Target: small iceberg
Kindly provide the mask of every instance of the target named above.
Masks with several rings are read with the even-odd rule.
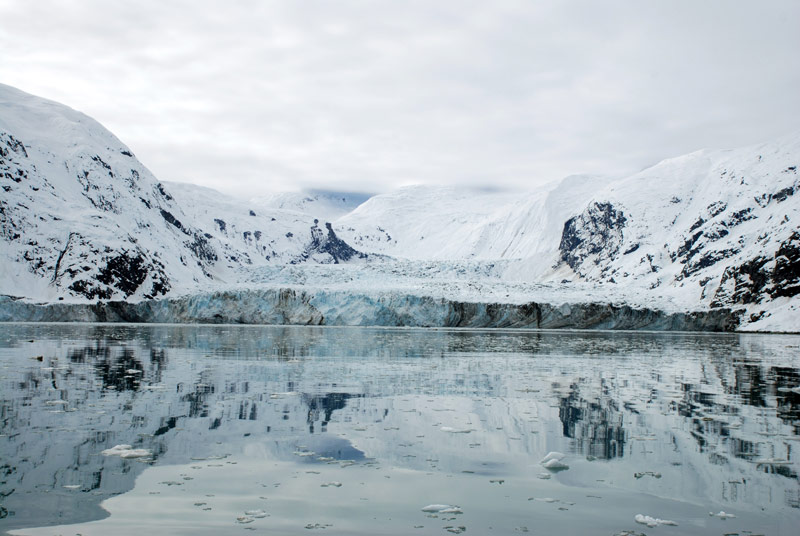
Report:
[[[104,450],[100,453],[105,456],[118,456],[125,459],[132,458],[139,458],[151,456],[152,452],[146,449],[133,449],[131,445],[125,444],[121,444]]]
[[[449,433],[469,433],[473,431],[472,429],[464,428],[455,428],[447,426],[442,426],[440,429],[441,431]]]
[[[540,462],[543,467],[551,471],[557,472],[558,471],[569,469],[569,466],[561,461],[566,455],[560,452],[552,451],[547,454]]]
[[[652,528],[661,525],[677,526],[676,522],[669,520],[663,520],[658,518],[654,518],[647,515],[637,514],[634,518],[635,522],[641,524],[646,525]]]
[[[541,465],[545,465],[548,462],[552,460],[561,460],[567,456],[563,453],[555,451],[551,451],[539,462]]]
[[[462,514],[463,512],[460,507],[455,505],[439,504],[431,504],[422,508],[423,512],[431,513],[452,514]]]
[[[723,511],[721,511],[717,513],[709,512],[709,516],[716,517],[723,519],[735,518],[736,516],[733,514],[727,513]]]
[[[542,465],[547,469],[553,471],[557,471],[569,469],[569,466],[559,460],[552,459]]]

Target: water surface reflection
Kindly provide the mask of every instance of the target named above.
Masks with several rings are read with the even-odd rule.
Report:
[[[800,338],[791,336],[365,329],[231,326],[5,325],[0,326],[0,405],[2,459],[0,489],[0,530],[84,522],[108,516],[100,502],[133,489],[137,477],[147,468],[185,465],[215,457],[230,461],[256,447],[263,458],[307,467],[321,462],[355,464],[458,478],[531,479],[526,485],[563,486],[562,491],[601,488],[625,498],[643,495],[736,511],[756,529],[771,518],[779,529],[800,520],[797,443],[800,432]],[[542,476],[538,460],[554,449],[568,454],[570,470]],[[152,456],[128,459],[100,454],[120,443],[152,452]],[[631,528],[631,516],[614,521],[614,506],[602,522],[620,530]],[[671,533],[722,533],[706,522]],[[427,525],[417,530],[440,533],[444,526]],[[384,528],[390,534],[414,527]]]

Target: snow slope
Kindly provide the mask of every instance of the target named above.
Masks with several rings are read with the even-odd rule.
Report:
[[[2,237],[0,253],[0,293],[42,299],[70,296],[91,299],[123,299],[156,297],[191,283],[213,279],[213,264],[217,256],[201,232],[188,223],[182,209],[126,146],[94,120],[65,106],[26,94],[8,86],[0,85],[0,233]]]
[[[797,296],[800,292],[800,196],[800,177],[796,171],[800,156],[800,137],[799,133],[772,142],[730,151],[702,151],[668,160],[621,181],[613,183],[593,197],[582,212],[566,222],[559,249],[561,260],[585,281],[603,281],[645,289],[660,289],[669,294],[683,296],[684,301],[716,307],[748,307],[748,320],[761,329],[771,329],[792,321],[794,330],[800,329]]]

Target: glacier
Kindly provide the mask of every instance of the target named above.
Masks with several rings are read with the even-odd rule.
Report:
[[[797,332],[800,321],[800,182],[800,133],[735,150],[704,150],[664,161],[629,177],[574,175],[523,193],[413,185],[373,196],[330,192],[279,193],[241,201],[195,185],[159,181],[120,140],[94,120],[63,105],[0,84],[0,318],[4,321],[106,321],[259,323],[390,326],[730,330]]]

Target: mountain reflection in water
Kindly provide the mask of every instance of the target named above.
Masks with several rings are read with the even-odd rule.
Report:
[[[796,449],[800,428],[798,336],[355,329],[270,327],[2,325],[0,329],[0,406],[2,458],[0,469],[0,530],[88,521],[109,515],[99,505],[104,499],[133,489],[135,477],[151,464],[187,464],[193,458],[226,455],[256,441],[277,459],[313,462],[311,456],[352,461],[374,460],[411,469],[510,475],[537,462],[546,451],[560,449],[593,462],[590,471],[653,474],[686,469],[681,486],[659,488],[659,494],[677,497],[702,490],[716,501],[741,508],[800,508]],[[120,443],[152,451],[152,457],[133,460],[99,454]],[[430,433],[448,427],[471,433],[468,449]],[[557,475],[564,483],[578,483],[574,471]],[[644,478],[633,484],[648,492],[654,484]]]

